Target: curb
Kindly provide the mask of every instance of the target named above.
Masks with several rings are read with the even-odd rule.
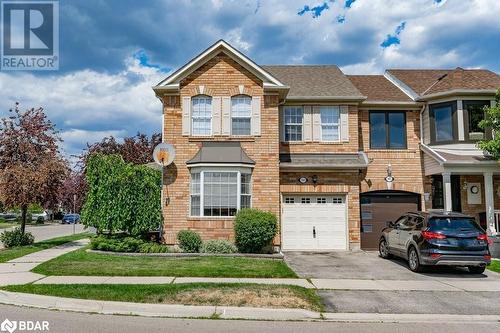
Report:
[[[443,314],[391,314],[369,313],[322,313],[300,309],[280,309],[247,307],[205,306],[162,304],[155,304],[77,299],[0,291],[0,304],[20,306],[52,310],[111,315],[128,315],[148,317],[195,318],[228,319],[291,321],[321,321],[344,322],[389,322],[396,323],[419,322],[438,322],[443,323],[472,322],[476,323],[485,322],[492,322],[499,323],[500,315],[465,315]]]

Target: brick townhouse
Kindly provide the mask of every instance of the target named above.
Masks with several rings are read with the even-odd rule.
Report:
[[[475,147],[475,141],[491,135],[491,131],[484,131],[476,125],[484,117],[483,106],[493,104],[496,89],[500,87],[500,76],[488,70],[387,70],[384,75],[362,75],[346,76],[336,65],[304,66],[285,65],[269,66],[259,65],[221,39],[152,88],[163,104],[163,140],[174,145],[176,152],[175,162],[165,169],[164,186],[164,242],[174,245],[178,231],[185,229],[195,230],[205,238],[233,239],[233,217],[240,208],[251,207],[273,212],[280,220],[280,232],[273,242],[275,246],[284,250],[337,250],[377,248],[381,228],[406,211],[436,209],[461,211],[476,217],[491,234],[499,231],[500,203],[500,164]]]

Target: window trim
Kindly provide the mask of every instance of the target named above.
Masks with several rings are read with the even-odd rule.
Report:
[[[329,143],[337,143],[341,142],[341,112],[340,105],[323,105],[319,107],[320,125],[320,142]],[[338,139],[336,140],[324,140],[323,137],[323,125],[328,126],[335,126],[335,123],[325,123],[325,125],[322,121],[321,114],[321,109],[323,108],[336,108],[338,112],[338,120],[336,126],[337,126],[338,134]]]
[[[241,137],[245,137],[252,136],[252,97],[248,95],[244,94],[239,94],[237,95],[231,96],[231,101],[230,112],[231,118],[230,135],[232,136]],[[249,117],[234,116],[233,109],[233,98],[242,98],[240,97],[245,97],[249,99],[250,100],[249,111]],[[234,118],[239,119],[248,119],[250,124],[249,130],[249,134],[233,134],[233,120]]]
[[[253,197],[253,174],[251,168],[241,167],[237,168],[223,167],[194,167],[190,169],[189,198],[189,205],[188,218],[192,218],[195,219],[199,218],[222,219],[230,219],[235,217],[233,216],[204,216],[204,178],[205,172],[237,173],[237,213],[241,208],[241,174],[250,174],[250,194],[247,195],[250,196],[250,208],[252,207]],[[191,175],[194,173],[200,173],[200,215],[192,215],[191,188]]]
[[[191,102],[190,123],[190,130],[191,136],[198,137],[204,137],[213,136],[213,128],[212,124],[213,118],[213,97],[208,95],[200,94],[198,95],[194,96],[191,98]],[[209,98],[210,100],[210,129],[210,133],[208,134],[194,134],[194,130],[193,121],[195,118],[193,115],[194,113],[194,103],[193,101],[198,98]],[[208,119],[205,117],[196,117],[197,120],[198,119]]]
[[[440,144],[458,143],[458,127],[457,104],[457,100],[433,104],[429,104],[429,111],[430,143],[431,145]],[[436,133],[435,116],[434,111],[436,108],[440,108],[445,106],[451,106],[452,116],[452,140],[436,141]]]
[[[463,112],[464,132],[464,141],[474,143],[481,140],[476,140],[470,139],[469,122],[469,112],[467,108],[467,105],[482,104],[484,104],[489,107],[491,106],[491,100],[463,100],[462,103]],[[484,130],[484,140],[488,140],[492,139],[492,133],[491,128],[487,128],[485,129]],[[486,117],[486,113],[484,111],[482,116]]]
[[[289,143],[290,142],[304,142],[304,106],[287,105],[289,106],[283,106],[283,142]],[[286,113],[287,109],[300,109],[302,113],[302,121],[299,125],[299,123],[286,123]],[[287,140],[286,135],[286,128],[287,124],[289,126],[301,126],[301,139],[299,140]]]
[[[385,110],[370,110],[368,115],[369,133],[369,144],[370,150],[408,150],[407,129],[407,118],[406,111],[399,111],[393,110],[395,111]],[[390,143],[389,117],[389,116],[390,113],[396,113],[403,114],[404,129],[403,134],[404,147],[391,148]],[[385,138],[385,147],[373,147],[372,141],[371,128],[372,130],[371,114],[384,114]]]

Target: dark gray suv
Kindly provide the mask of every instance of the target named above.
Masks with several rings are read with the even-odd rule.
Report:
[[[394,222],[390,222],[388,227],[384,228],[379,243],[379,250],[381,258],[388,258],[392,255],[408,260],[409,268],[415,272],[421,271],[423,266],[434,265],[462,266],[467,267],[471,273],[483,273],[487,264],[491,263],[491,257],[488,245],[489,240],[484,230],[476,223],[474,218],[460,213],[439,211],[430,212],[413,212],[407,213]]]

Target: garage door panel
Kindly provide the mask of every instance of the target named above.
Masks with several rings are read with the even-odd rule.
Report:
[[[310,196],[305,195],[297,196],[285,196],[282,217],[282,226],[283,250],[322,250],[347,249],[347,242],[346,211],[345,198],[341,196],[324,195]]]

